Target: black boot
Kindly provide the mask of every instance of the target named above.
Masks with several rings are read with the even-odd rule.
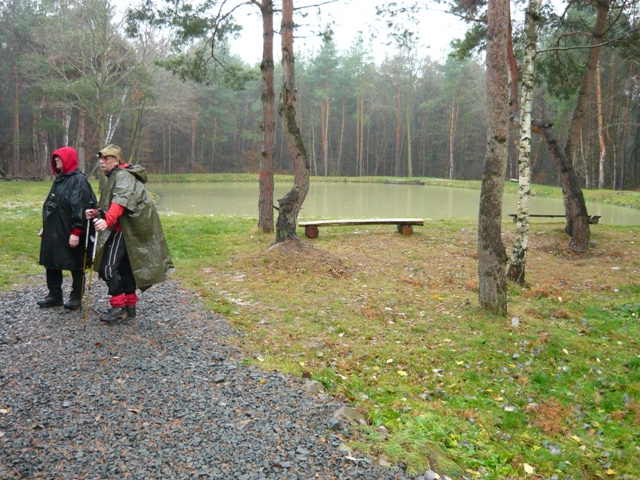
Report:
[[[72,310],[76,310],[80,308],[81,304],[81,296],[83,289],[84,275],[82,270],[72,270],[72,288],[69,299],[67,303],[65,303],[65,308]]]
[[[75,297],[74,298],[73,293],[69,298],[68,302],[64,304],[64,308],[65,308],[69,310],[76,310],[80,308],[81,300],[80,302],[80,297]]]
[[[112,323],[119,320],[124,320],[127,316],[127,310],[123,307],[116,308],[112,308],[100,317],[100,321],[106,322],[108,323]]]
[[[64,305],[66,309],[72,310],[76,310],[80,308],[81,304],[81,299],[79,294],[76,295],[72,292],[68,301],[65,305]]]
[[[60,295],[57,295],[50,293],[43,299],[37,301],[37,305],[41,308],[49,308],[63,305],[62,293],[60,291]]]
[[[135,305],[133,306],[127,306],[125,307],[127,315],[127,318],[135,318],[136,316],[136,307]]]

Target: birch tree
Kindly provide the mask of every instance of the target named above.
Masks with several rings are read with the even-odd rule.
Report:
[[[526,252],[528,247],[530,183],[531,179],[530,159],[531,145],[531,123],[533,104],[535,62],[537,50],[537,25],[540,19],[541,0],[530,0],[525,15],[525,47],[522,74],[521,99],[521,110],[519,122],[519,131],[520,137],[518,163],[519,178],[517,215],[516,236],[512,251],[507,276],[509,280],[522,285],[525,280]]]

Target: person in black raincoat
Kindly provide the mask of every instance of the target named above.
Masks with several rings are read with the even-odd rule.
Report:
[[[90,263],[91,255],[84,250],[86,236],[92,233],[86,231],[87,225],[84,219],[84,211],[97,205],[96,197],[86,177],[78,168],[78,156],[76,150],[70,147],[62,147],[53,152],[51,158],[51,170],[56,175],[50,191],[44,202],[42,212],[42,228],[39,233],[41,240],[39,263],[46,268],[46,280],[49,294],[43,299],[36,302],[42,308],[49,308],[63,305],[63,270],[72,271],[72,287],[68,302],[64,304],[66,308],[73,310],[80,308],[84,277],[83,265],[88,258]]]
[[[144,186],[147,181],[147,175],[143,167],[124,163],[120,146],[108,145],[98,153],[100,168],[107,177],[107,181],[101,192],[98,208],[85,211],[86,218],[92,218],[98,234],[96,257],[94,269],[106,283],[110,297],[110,310],[100,317],[100,321],[111,322],[135,317],[137,300],[136,287],[143,292],[150,287],[165,280],[167,275],[174,269],[157,211]]]

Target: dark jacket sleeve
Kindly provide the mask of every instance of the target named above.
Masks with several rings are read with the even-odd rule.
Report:
[[[79,173],[74,176],[73,180],[74,184],[71,189],[69,199],[71,210],[71,230],[75,229],[79,229],[83,231],[86,229],[86,221],[84,218],[84,211],[89,208],[95,208],[96,200],[91,187],[86,178],[83,174]]]

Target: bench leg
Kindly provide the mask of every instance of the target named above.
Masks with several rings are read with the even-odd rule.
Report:
[[[313,239],[317,238],[319,234],[319,231],[317,226],[313,225],[310,225],[305,227],[305,234],[308,238]]]
[[[412,225],[402,224],[398,224],[397,227],[398,232],[399,232],[403,235],[410,235],[413,233],[413,229]]]

